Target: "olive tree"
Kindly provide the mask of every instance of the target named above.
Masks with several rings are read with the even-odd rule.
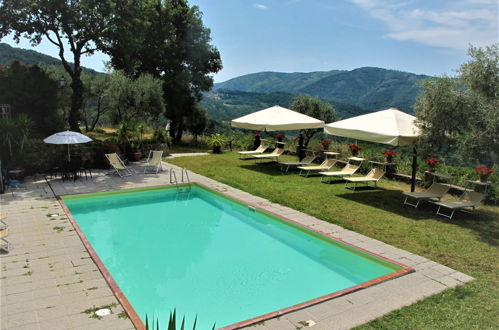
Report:
[[[19,41],[21,37],[28,38],[34,47],[45,38],[58,48],[60,61],[71,78],[70,85],[72,89],[71,109],[68,118],[70,129],[74,131],[80,131],[79,127],[80,113],[83,103],[83,93],[84,89],[81,77],[82,68],[81,63],[82,56],[93,54],[98,48],[113,19],[114,0],[81,0],[77,1],[65,0],[58,1],[52,0],[1,0],[0,5],[0,39],[13,33],[14,40]],[[68,52],[72,55],[70,60],[66,58]]]
[[[457,77],[453,78],[444,76],[422,82],[422,92],[415,106],[418,123],[422,130],[420,145],[423,153],[439,153],[449,156],[457,156],[461,161],[486,164],[490,166],[497,161],[499,145],[499,48],[497,44],[483,48],[470,47],[469,52],[471,60],[459,68]]]

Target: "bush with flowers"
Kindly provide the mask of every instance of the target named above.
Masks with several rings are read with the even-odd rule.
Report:
[[[440,164],[439,160],[434,157],[424,160],[428,164],[429,170],[430,172],[434,172],[435,170]]]
[[[385,156],[388,163],[392,163],[393,162],[393,158],[396,154],[396,151],[392,150],[388,150],[381,153],[383,154],[381,155]]]
[[[488,181],[487,180],[490,174],[494,172],[494,171],[487,167],[483,165],[480,166],[475,168],[475,170],[479,175],[480,181],[484,183]]]

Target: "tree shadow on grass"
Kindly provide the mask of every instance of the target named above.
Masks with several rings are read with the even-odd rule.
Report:
[[[376,192],[374,190],[368,191],[348,191],[347,193],[335,195],[338,197],[361,204],[376,208],[414,220],[420,221],[425,220],[435,220],[441,222],[450,223],[472,230],[478,234],[483,241],[493,246],[499,245],[499,222],[497,218],[497,213],[484,209],[479,208],[472,214],[456,211],[452,220],[436,215],[437,206],[428,202],[422,202],[418,208],[403,204],[404,198],[400,190],[386,190],[382,188],[378,188]]]

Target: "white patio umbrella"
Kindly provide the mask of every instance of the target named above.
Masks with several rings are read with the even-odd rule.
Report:
[[[335,122],[325,125],[324,132],[328,134],[372,142],[386,144],[394,146],[415,145],[420,135],[420,130],[415,124],[416,117],[403,112],[395,108],[388,109]],[[416,168],[416,151],[414,146],[413,165],[411,189],[414,192]]]
[[[321,128],[325,125],[324,121],[319,120],[292,110],[281,107],[277,105],[272,107],[255,112],[238,118],[231,121],[231,126],[233,127],[256,130],[267,131],[276,131],[293,130],[317,128]]]
[[[67,130],[69,131],[59,132],[54,134],[42,140],[46,143],[53,144],[67,144],[68,148],[68,162],[70,162],[70,144],[75,144],[86,143],[92,141],[92,139],[80,133],[71,131]]]
[[[275,105],[275,106],[258,111],[233,120],[231,122],[231,127],[265,131],[275,131],[296,130],[318,128],[324,127],[325,122],[292,110]],[[299,159],[302,160],[303,138],[300,132],[299,149]]]

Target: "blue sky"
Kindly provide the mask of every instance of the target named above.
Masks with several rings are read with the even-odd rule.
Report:
[[[263,71],[298,72],[323,71],[338,69],[352,70],[359,67],[372,66],[432,75],[453,74],[455,69],[468,60],[467,51],[468,45],[483,46],[498,42],[498,5],[496,0],[400,0],[261,0],[257,1],[241,0],[190,0],[191,5],[197,5],[203,13],[204,24],[211,29],[213,42],[221,53],[224,69],[214,77],[219,82],[244,74]],[[83,59],[84,65],[103,72],[106,56],[99,54]],[[57,57],[57,51],[45,42],[35,50]],[[14,45],[13,41],[8,37],[1,41]],[[22,42],[19,47],[30,48],[28,42]]]

